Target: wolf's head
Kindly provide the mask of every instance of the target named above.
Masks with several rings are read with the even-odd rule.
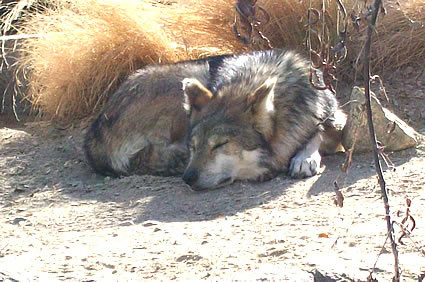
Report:
[[[269,79],[252,91],[244,94],[244,87],[233,86],[223,87],[214,95],[196,79],[184,79],[183,84],[185,95],[185,102],[184,107],[191,117],[191,128],[189,138],[190,150],[191,154],[189,163],[183,176],[184,181],[195,190],[203,190],[217,188],[231,183],[237,180],[264,180],[274,173],[271,163],[271,150],[269,142],[273,136],[274,118],[274,89],[277,79]]]

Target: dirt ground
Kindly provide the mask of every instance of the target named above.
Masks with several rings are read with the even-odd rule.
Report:
[[[65,129],[56,127],[47,122],[16,124],[0,115],[0,281],[44,281],[67,280],[77,281],[178,280],[269,280],[312,281],[315,270],[341,281],[365,280],[377,261],[373,276],[380,281],[390,281],[393,271],[393,257],[388,243],[383,247],[386,240],[385,210],[376,178],[372,154],[355,155],[352,167],[348,174],[342,173],[338,167],[344,160],[344,154],[329,156],[324,159],[326,170],[320,175],[302,180],[293,180],[283,175],[271,181],[259,184],[240,183],[218,190],[202,193],[190,191],[180,178],[166,178],[147,176],[135,176],[118,179],[105,178],[94,174],[86,163],[82,150],[82,139],[87,123],[83,121]],[[398,246],[403,280],[414,281],[425,269],[425,234],[425,142],[416,148],[389,155],[397,170],[386,170],[385,176],[390,193],[390,202],[393,219],[400,223],[406,211],[406,196],[411,200],[410,214],[416,220],[416,227],[409,238],[404,238]],[[408,102],[401,102],[403,95],[397,100],[407,118],[421,133],[425,133],[425,114],[422,118],[425,83],[411,89],[402,85],[406,80],[397,83],[400,90],[410,91]],[[334,183],[337,179],[345,199],[343,208],[335,206]],[[397,239],[401,236],[400,228],[395,224]]]

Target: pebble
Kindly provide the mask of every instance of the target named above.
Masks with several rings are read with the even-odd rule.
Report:
[[[11,223],[11,224],[15,225],[19,225],[22,221],[23,222],[27,221],[27,219],[20,217],[16,217],[18,218],[13,219]]]

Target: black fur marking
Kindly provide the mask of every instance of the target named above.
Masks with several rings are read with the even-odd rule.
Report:
[[[206,85],[207,89],[208,89],[214,93],[215,92],[213,87],[214,81],[220,68],[221,68],[225,59],[231,58],[235,55],[227,54],[225,55],[214,56],[207,58],[207,61],[209,66],[209,70],[210,80],[208,81],[208,85]]]

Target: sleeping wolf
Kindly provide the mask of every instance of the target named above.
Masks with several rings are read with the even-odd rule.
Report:
[[[162,65],[151,65],[139,70],[128,78],[110,98],[102,111],[89,129],[85,138],[84,148],[88,161],[96,172],[105,175],[116,176],[136,174],[149,174],[166,176],[182,174],[186,166],[188,157],[187,134],[189,127],[189,119],[183,108],[184,95],[182,88],[182,80],[188,77],[196,78],[201,84],[208,85],[210,78],[226,55],[197,60],[181,62],[176,64]]]
[[[171,175],[184,173],[183,180],[195,190],[203,190],[223,186],[237,180],[265,181],[280,172],[288,172],[293,177],[306,177],[319,173],[321,157],[318,150],[335,151],[346,117],[338,110],[336,99],[328,90],[318,90],[312,87],[309,78],[310,71],[308,63],[295,53],[277,49],[237,55],[222,56],[161,66],[150,66],[139,71],[128,79],[112,97],[100,115],[89,130],[85,142],[85,149],[89,162],[97,172],[116,176],[136,173],[141,174]]]

